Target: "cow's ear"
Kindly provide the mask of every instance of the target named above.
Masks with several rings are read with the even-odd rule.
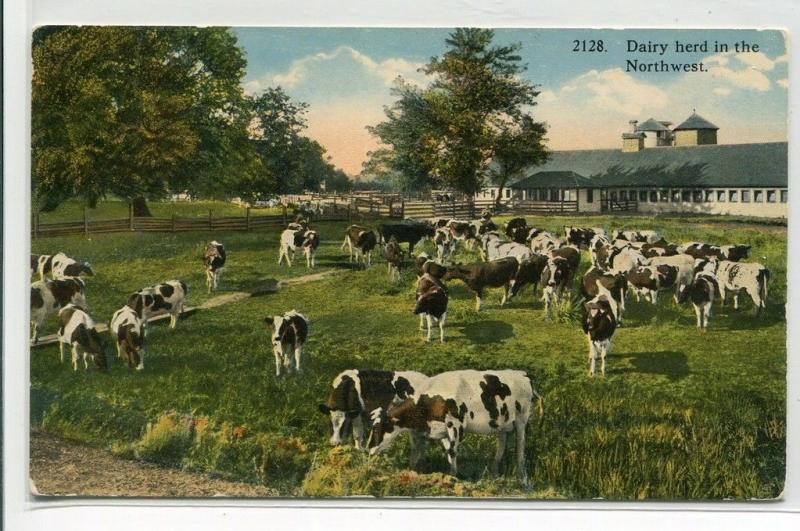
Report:
[[[327,405],[321,403],[319,404],[318,405],[318,411],[324,415],[329,415],[331,411],[329,407]]]

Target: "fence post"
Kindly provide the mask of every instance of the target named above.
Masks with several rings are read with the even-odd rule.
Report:
[[[250,231],[250,208],[249,205],[246,209],[246,231]]]
[[[85,204],[84,207],[83,217],[84,227],[84,236],[88,236],[89,229],[88,222],[88,208]]]
[[[171,225],[171,229],[173,233],[176,232],[176,216],[174,212],[172,214]]]
[[[132,200],[129,204],[129,228],[132,232],[134,229],[134,217],[133,213],[134,213],[133,209],[133,205]]]

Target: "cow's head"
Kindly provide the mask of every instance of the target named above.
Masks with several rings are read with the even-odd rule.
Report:
[[[343,375],[334,382],[334,388],[325,404],[319,404],[318,409],[322,414],[330,416],[332,435],[329,441],[332,446],[343,444],[352,431],[352,423],[362,414],[362,406],[355,386],[355,382],[351,376]]]
[[[282,352],[282,341],[288,330],[290,325],[290,320],[285,318],[286,317],[277,315],[270,318],[269,317],[265,319],[266,324],[271,328],[271,340],[274,350]]]
[[[721,247],[721,252],[723,256],[726,260],[733,261],[739,261],[748,258],[751,247],[750,245],[727,245]]]
[[[387,411],[383,408],[377,408],[370,413],[372,428],[368,444],[369,454],[374,455],[385,452],[389,449],[400,434],[408,429],[401,427],[402,419],[405,415],[414,414],[416,407],[413,399],[409,398],[400,404],[391,408]]]
[[[545,286],[549,287],[553,287],[563,284],[568,278],[570,266],[568,260],[559,256],[551,256],[551,257],[545,270],[547,276]]]

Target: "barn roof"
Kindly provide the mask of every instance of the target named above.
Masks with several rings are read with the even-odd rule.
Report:
[[[539,171],[517,181],[509,187],[517,189],[558,187],[569,188],[584,188],[592,185],[591,181],[585,177],[572,171]]]
[[[683,147],[668,147],[644,149],[637,152],[624,152],[619,149],[562,151],[553,151],[545,164],[528,168],[522,180],[540,173],[572,173],[588,178],[591,186],[644,186],[769,187],[788,187],[788,151],[786,142],[768,143],[687,146]]]
[[[719,128],[707,120],[700,116],[695,112],[683,122],[674,128],[674,131],[683,130],[688,130],[709,129],[718,130]]]
[[[658,121],[653,118],[651,118],[636,126],[636,131],[667,131],[669,130],[665,125]]]

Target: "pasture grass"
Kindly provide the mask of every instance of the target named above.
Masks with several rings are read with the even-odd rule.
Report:
[[[459,281],[451,281],[446,344],[424,343],[413,314],[415,273],[406,267],[399,282],[390,283],[383,260],[366,271],[353,269],[339,248],[346,223],[322,223],[317,227],[323,239],[317,270],[342,269],[343,274],[185,316],[173,332],[160,323],[149,328],[146,370],[136,373],[115,362],[108,374],[73,370],[59,363],[57,346],[36,347],[31,354],[31,424],[48,431],[110,448],[122,455],[268,485],[285,495],[318,496],[519,496],[533,498],[677,499],[774,498],[782,493],[785,470],[785,349],[786,233],[783,227],[721,224],[706,218],[677,221],[642,218],[598,217],[580,220],[580,225],[658,229],[670,240],[752,244],[752,257],[772,269],[768,307],[757,319],[748,298],[739,310],[716,306],[709,333],[697,332],[691,306],[677,307],[664,295],[657,306],[630,301],[625,324],[615,335],[606,378],[589,378],[586,340],[569,308],[551,322],[544,321],[542,304],[528,288],[504,308],[499,307],[500,290],[490,290],[480,314],[474,312],[474,298]],[[353,367],[418,370],[429,374],[458,369],[527,369],[545,400],[545,417],[530,422],[526,446],[529,487],[524,489],[514,478],[512,441],[501,479],[487,473],[494,453],[494,438],[467,435],[459,455],[459,478],[450,478],[443,448],[433,443],[416,471],[407,470],[408,449],[405,437],[385,456],[371,458],[347,448],[329,449],[329,421],[317,411],[338,371]],[[98,274],[88,282],[91,311],[106,320],[132,290],[172,277],[188,281],[192,305],[207,299],[200,257],[204,243],[215,237],[225,244],[230,256],[221,289],[254,291],[275,280],[307,273],[305,267],[277,267],[277,231],[254,232],[108,235],[34,240],[34,252],[64,251],[92,262]],[[277,379],[264,318],[294,308],[310,317],[310,331],[302,377]],[[557,231],[570,222],[563,218],[529,218],[529,224]],[[473,261],[476,255],[460,249],[455,261]],[[584,252],[582,270],[589,266]]]

